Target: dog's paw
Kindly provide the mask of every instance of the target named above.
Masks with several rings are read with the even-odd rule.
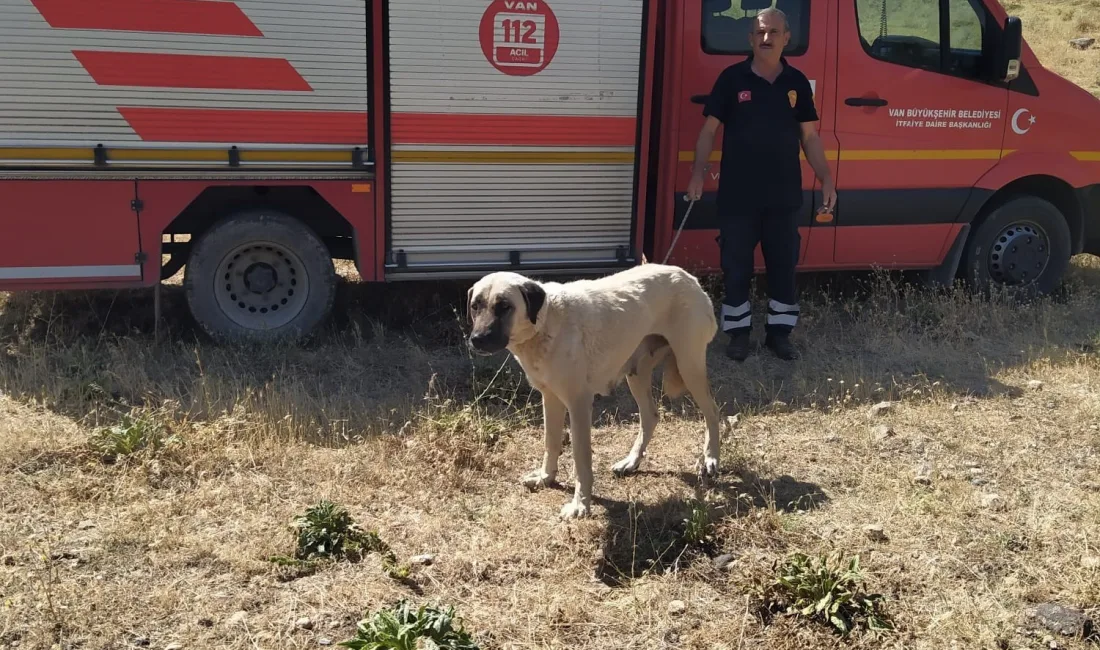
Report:
[[[551,476],[541,469],[537,469],[523,476],[521,479],[522,484],[530,490],[535,490],[541,488],[548,487],[556,484],[556,478]]]
[[[637,471],[641,463],[641,456],[632,453],[625,458],[619,461],[612,466],[612,471],[615,476],[622,477]]]
[[[717,458],[707,456],[703,455],[697,463],[697,470],[701,479],[708,479],[717,477],[719,472],[719,462]]]
[[[574,500],[567,503],[562,507],[560,515],[563,520],[577,519],[589,516],[590,512],[590,507],[582,502]]]

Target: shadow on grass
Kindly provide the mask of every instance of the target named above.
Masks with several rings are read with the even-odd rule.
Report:
[[[35,401],[76,421],[119,404],[160,408],[169,402],[179,418],[194,422],[237,418],[240,435],[277,439],[291,437],[334,446],[353,444],[372,435],[401,431],[435,403],[426,396],[433,384],[456,413],[480,396],[479,416],[509,419],[520,411],[528,424],[538,426],[541,415],[539,396],[528,387],[515,361],[500,355],[487,359],[471,358],[464,346],[466,281],[372,285],[340,283],[335,317],[314,339],[298,345],[229,348],[209,343],[193,323],[180,286],[162,286],[161,342],[153,338],[153,299],[151,290],[8,294],[0,299],[0,390],[20,400]],[[717,335],[710,350],[711,383],[725,414],[766,409],[778,400],[791,408],[826,409],[939,394],[973,397],[1016,395],[1018,390],[993,377],[1000,371],[1045,359],[1058,363],[1096,353],[1100,313],[1100,265],[1077,264],[1057,295],[1028,303],[979,299],[962,292],[926,292],[904,282],[904,274],[849,273],[802,276],[803,314],[795,339],[804,356],[797,362],[781,362],[762,350],[740,365],[723,357],[724,335]],[[597,400],[595,417],[600,424],[633,422],[638,410],[624,385],[613,396]],[[690,399],[672,408],[698,420]],[[757,316],[766,303],[765,287],[756,286]],[[720,299],[713,281],[706,282],[715,300]]]
[[[739,555],[741,543],[756,535],[753,545],[785,546],[788,538],[778,534],[780,516],[798,511],[811,511],[827,505],[830,500],[820,486],[784,475],[768,479],[745,467],[736,467],[705,487],[693,473],[679,473],[679,479],[695,490],[695,499],[670,498],[650,505],[599,498],[594,500],[607,509],[609,522],[602,541],[602,558],[596,570],[597,577],[608,586],[621,587],[645,575],[685,569],[697,561],[710,561],[723,554]],[[720,538],[714,534],[716,523],[747,518],[754,515],[760,516],[743,537]],[[624,480],[646,475],[644,471]]]

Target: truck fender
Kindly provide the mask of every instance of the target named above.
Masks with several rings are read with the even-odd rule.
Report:
[[[1029,152],[1016,152],[1006,154],[976,182],[976,187],[996,191],[1022,178],[1032,176],[1047,176],[1066,182],[1076,190],[1090,183],[1088,171],[1083,163],[1075,158],[1067,151],[1055,152],[1051,151]]]
[[[1018,182],[1034,179],[1037,183],[1063,185],[1074,193],[1093,182],[1096,174],[1091,174],[1087,164],[1076,158],[1068,151],[1040,151],[1022,152],[1009,152],[975,183],[975,189],[985,190],[986,197],[982,204],[973,211],[975,215],[984,209],[996,195],[1006,188]],[[1079,249],[1086,232],[1085,215],[1081,209],[1078,196],[1072,200],[1079,206],[1075,214],[1064,214],[1068,222],[1075,251]]]

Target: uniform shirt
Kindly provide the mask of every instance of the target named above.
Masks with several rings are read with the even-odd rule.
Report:
[[[799,156],[801,148],[801,123],[819,120],[813,101],[811,86],[805,75],[781,58],[782,70],[772,84],[752,71],[752,56],[746,60],[728,67],[717,78],[703,110],[704,116],[714,116],[724,124],[717,208],[720,216],[764,208],[793,211],[802,205],[801,169]]]

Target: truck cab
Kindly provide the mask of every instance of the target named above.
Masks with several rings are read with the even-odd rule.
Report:
[[[942,283],[960,276],[971,282],[1030,287],[1043,294],[1058,285],[1074,253],[1100,253],[1100,131],[1092,127],[1100,117],[1100,100],[1041,65],[1022,36],[1021,23],[994,0],[829,0],[823,3],[806,0],[694,0],[667,4],[661,123],[672,125],[659,139],[663,172],[656,180],[662,200],[654,244],[661,257],[682,224],[682,233],[668,261],[702,271],[717,271],[715,195],[721,151],[713,153],[703,196],[683,224],[695,140],[703,123],[702,104],[721,70],[751,54],[748,33],[759,10],[774,6],[786,13],[792,35],[784,59],[811,79],[826,155],[839,195],[833,213],[819,214],[821,188],[804,156],[800,270],[823,270],[883,268],[923,270]],[[764,269],[759,247],[756,266]]]

